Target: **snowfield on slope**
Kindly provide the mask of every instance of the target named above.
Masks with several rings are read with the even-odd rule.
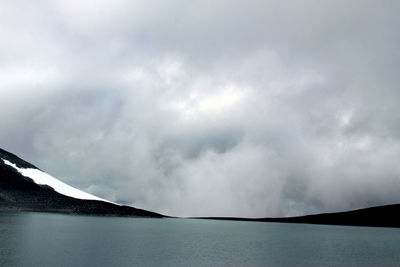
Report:
[[[64,183],[48,174],[41,171],[41,170],[30,168],[19,168],[13,163],[7,160],[2,161],[7,165],[12,167],[18,171],[18,172],[24,176],[31,178],[36,184],[41,185],[47,185],[53,188],[57,192],[64,195],[78,199],[87,200],[94,200],[103,201],[115,204],[113,202],[97,197],[70,186]]]

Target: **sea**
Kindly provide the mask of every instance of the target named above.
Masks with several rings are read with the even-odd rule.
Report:
[[[253,222],[188,219],[163,219],[85,216],[24,212],[0,212],[0,266],[66,266],[70,267],[85,266],[247,266],[400,266],[400,229],[390,228],[361,227]]]

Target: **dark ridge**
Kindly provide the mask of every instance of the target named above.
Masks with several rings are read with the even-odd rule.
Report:
[[[17,156],[0,148],[0,159],[4,159],[16,164],[17,167],[22,168],[31,168],[38,169],[37,167],[23,160]],[[0,162],[3,163],[3,161]]]
[[[387,227],[400,227],[400,204],[393,204],[391,205],[379,206],[343,212],[331,213],[327,213],[294,217],[272,218],[251,218],[229,217],[196,217],[196,219],[230,220],[241,221],[275,222],[286,223],[295,223],[318,224],[337,225],[360,226]]]
[[[77,199],[63,195],[55,191],[52,187],[45,185],[38,185],[31,179],[22,175],[12,167],[7,165],[0,161],[0,211],[25,211],[48,212],[89,215],[112,216],[144,217],[162,218],[166,216],[157,213],[128,206],[121,206],[107,202],[102,201]],[[20,159],[16,156],[1,149],[0,157],[4,158],[15,164],[19,167],[32,168],[34,166]]]
[[[0,211],[4,210],[13,211],[26,211],[49,212],[88,215],[113,216],[144,217],[162,218],[167,216],[149,211],[127,206],[122,206],[102,201],[77,199],[60,194],[49,186],[36,184],[33,180],[20,174],[17,170],[0,160]],[[289,223],[325,224],[332,225],[367,226],[386,227],[400,227],[400,204],[393,204],[343,212],[318,214],[304,216],[277,218],[249,218],[227,217],[197,217],[196,219],[230,220],[243,221],[274,222]],[[0,149],[0,158],[5,159],[15,164],[21,168],[37,168],[33,165],[6,151]]]

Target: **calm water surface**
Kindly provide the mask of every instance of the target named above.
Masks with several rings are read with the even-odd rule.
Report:
[[[154,266],[378,266],[400,266],[400,229],[292,224],[176,219],[145,219],[77,216],[37,213],[20,213],[0,212],[0,266]]]

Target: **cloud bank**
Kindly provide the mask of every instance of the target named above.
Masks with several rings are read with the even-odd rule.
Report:
[[[109,200],[172,215],[187,216],[249,216],[256,217],[297,215],[315,212],[329,212],[399,202],[400,178],[400,110],[399,69],[400,65],[398,1],[220,1],[107,1],[61,1],[1,1],[0,13],[0,146],[19,155],[67,183]]]

